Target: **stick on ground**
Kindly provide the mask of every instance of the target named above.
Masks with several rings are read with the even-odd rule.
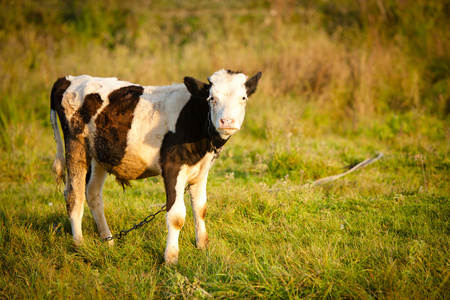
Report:
[[[350,169],[345,172],[335,175],[319,179],[315,181],[304,184],[304,185],[288,188],[288,190],[295,190],[310,187],[321,185],[334,181],[355,171],[363,168],[379,160],[383,155],[384,154],[380,152],[376,157],[367,159],[359,163]],[[281,190],[279,189],[271,189],[268,191],[275,192]]]
[[[365,167],[375,162],[380,159],[383,155],[384,154],[380,152],[376,157],[364,160],[352,168],[347,171],[343,173],[323,178],[317,180],[311,183],[304,184],[302,187],[304,187],[320,185],[336,180],[355,171]]]

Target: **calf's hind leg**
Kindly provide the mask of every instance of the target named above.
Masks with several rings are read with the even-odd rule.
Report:
[[[104,206],[102,196],[102,191],[103,185],[107,176],[106,170],[102,167],[94,160],[92,160],[91,165],[91,171],[88,183],[86,189],[86,196],[88,204],[94,219],[96,223],[99,234],[101,238],[106,238],[111,236],[110,230],[107,224],[104,212]],[[108,241],[110,245],[114,244],[114,240]]]
[[[86,177],[89,160],[86,155],[85,149],[82,143],[77,140],[72,140],[67,143],[66,151],[67,173],[68,174],[64,192],[65,195],[66,205],[68,216],[71,223],[72,232],[74,243],[77,245],[81,244],[83,239],[82,234],[82,220],[84,208],[86,181]]]

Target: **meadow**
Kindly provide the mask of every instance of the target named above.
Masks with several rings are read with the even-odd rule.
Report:
[[[236,298],[289,299],[450,299],[450,3],[444,0],[304,1],[261,0],[235,1],[150,1],[5,0],[0,2],[0,299],[149,299],[156,298],[185,299]],[[244,128],[231,139],[209,175],[207,227],[211,246],[205,251],[196,250],[193,219],[187,195],[187,219],[180,237],[180,259],[177,266],[165,266],[163,257],[167,232],[163,215],[109,247],[99,240],[92,215],[86,205],[83,226],[86,245],[75,248],[66,212],[62,186],[57,186],[50,171],[56,150],[49,118],[51,86],[59,76],[85,74],[114,77],[144,85],[167,85],[189,76],[204,79],[220,68],[245,71],[250,76],[261,70],[263,74],[256,94],[249,100]],[[110,175],[104,187],[105,214],[114,234],[139,222],[166,201],[161,177],[131,182],[133,187],[124,189]],[[359,162],[381,152],[385,155],[376,163],[323,186],[308,186],[314,180],[346,171]]]

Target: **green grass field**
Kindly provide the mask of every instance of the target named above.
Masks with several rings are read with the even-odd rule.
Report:
[[[285,299],[311,298],[390,299],[450,299],[450,21],[448,1],[339,1],[217,1],[107,1],[4,1],[0,6],[0,299],[123,299],[171,298],[176,299],[242,298]],[[231,139],[209,174],[207,228],[211,245],[205,252],[196,249],[193,219],[187,195],[188,216],[180,237],[180,258],[177,266],[164,265],[166,227],[163,215],[109,247],[99,240],[94,221],[86,205],[83,225],[85,245],[77,249],[73,244],[62,188],[57,186],[50,172],[56,150],[49,118],[51,84],[60,76],[84,74],[115,77],[145,85],[160,85],[181,82],[185,75],[205,79],[219,68],[239,69],[250,75],[263,71],[258,90],[249,102],[243,129]],[[134,226],[166,201],[161,177],[132,182],[132,187],[124,190],[109,176],[104,189],[105,213],[113,233]],[[378,162],[322,187],[299,187],[317,179],[340,173],[381,151],[385,154]]]

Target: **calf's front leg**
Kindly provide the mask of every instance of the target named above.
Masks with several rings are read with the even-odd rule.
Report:
[[[195,226],[196,242],[198,249],[205,249],[209,244],[208,237],[205,225],[205,220],[207,208],[207,198],[206,189],[208,173],[207,171],[200,179],[199,181],[191,185],[189,189],[191,198],[191,204],[194,216]]]
[[[166,223],[168,230],[168,232],[165,253],[165,260],[166,264],[176,264],[178,261],[179,246],[178,245],[179,233],[185,222],[186,210],[184,202],[184,190],[187,180],[187,174],[186,167],[183,166],[179,169],[168,169],[163,172],[167,200],[166,205]]]

